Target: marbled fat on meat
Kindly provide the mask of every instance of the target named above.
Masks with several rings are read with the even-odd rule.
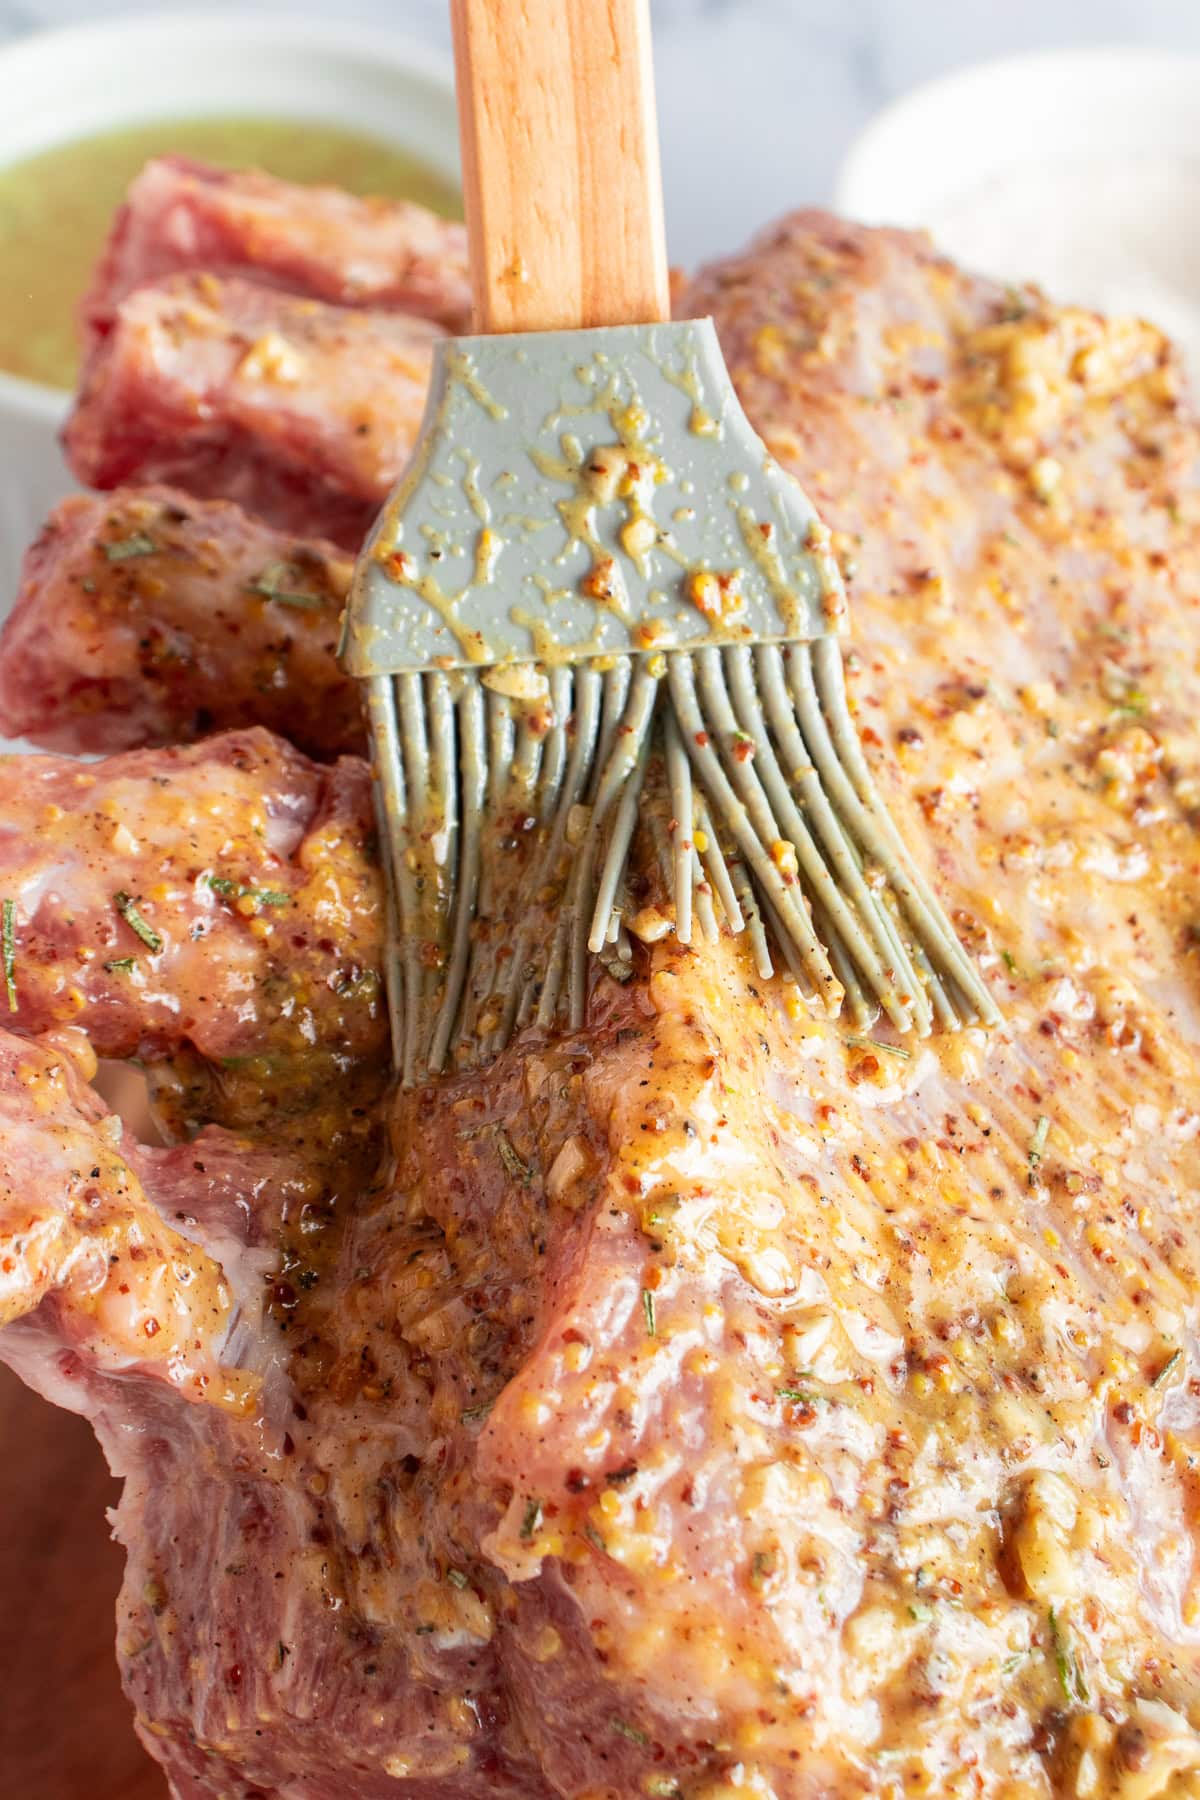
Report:
[[[193,1316],[204,1364],[257,1377],[262,1398],[244,1414],[181,1393],[151,1368],[114,1368],[103,1332],[75,1332],[62,1293],[33,1283],[0,1348],[45,1388],[91,1412],[128,1482],[117,1525],[130,1554],[117,1645],[144,1739],[184,1800],[253,1795],[300,1800],[584,1800],[959,1796],[1182,1800],[1200,1793],[1200,1369],[1196,1338],[1200,1132],[1195,909],[1200,863],[1194,721],[1200,708],[1195,425],[1176,361],[1159,335],[964,277],[920,239],[801,214],[695,283],[682,308],[713,311],[750,415],[822,507],[852,588],[851,683],[863,737],[890,802],[1006,1010],[1004,1026],[905,1044],[810,1016],[794,987],[757,981],[741,944],[641,950],[628,986],[596,972],[585,1031],[550,1041],[530,1032],[485,1073],[460,1073],[393,1102],[386,1179],[309,1219],[277,1190],[304,1180],[304,1154],[233,1209],[278,1261],[266,1318],[242,1336]],[[20,1084],[10,1127],[30,1134],[37,1219],[70,1213],[75,1193],[39,1136],[65,1122]],[[193,1241],[236,1289],[245,1255],[197,1229]],[[65,899],[78,877],[52,847],[46,864]],[[374,917],[369,872],[355,906]]]

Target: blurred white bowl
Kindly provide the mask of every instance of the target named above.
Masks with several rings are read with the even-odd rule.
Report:
[[[1200,362],[1200,58],[1115,47],[1030,55],[981,64],[920,87],[883,110],[852,145],[838,177],[834,202],[842,213],[870,222],[928,227],[942,248],[969,267],[1003,278],[1038,280],[1059,299],[1146,315],[1180,338]]]
[[[89,135],[151,120],[250,115],[317,120],[371,135],[414,153],[436,172],[458,180],[458,138],[450,66],[434,52],[382,31],[221,10],[124,18],[21,38],[0,50],[0,167]],[[77,487],[58,452],[57,433],[70,403],[67,395],[0,373],[0,617],[12,603],[23,550],[54,501]]]

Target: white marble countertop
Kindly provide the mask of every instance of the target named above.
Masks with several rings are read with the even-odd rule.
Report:
[[[980,58],[1018,51],[1087,44],[1126,43],[1200,52],[1200,7],[1192,0],[974,0],[652,0],[671,253],[683,265],[738,245],[758,225],[796,203],[828,201],[836,169],[850,141],[877,108],[917,82]],[[241,0],[238,11],[339,18],[370,23],[444,45],[449,42],[445,0],[339,0],[335,10],[327,0]],[[105,0],[0,0],[0,38],[45,26],[97,19],[109,14],[166,10],[159,5],[107,4]]]

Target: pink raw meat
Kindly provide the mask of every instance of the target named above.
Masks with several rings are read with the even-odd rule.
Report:
[[[260,728],[213,738],[196,747],[130,753],[88,765],[48,755],[5,758],[7,796],[0,825],[0,890],[11,910],[8,1010],[17,1029],[36,1032],[67,1024],[83,1027],[101,1056],[160,1055],[187,1043],[212,1060],[267,1052],[312,1059],[317,1043],[358,1058],[379,1049],[383,1030],[378,982],[381,924],[375,869],[369,846],[373,825],[366,768],[354,758],[320,767]]]
[[[63,434],[68,461],[82,483],[104,489],[150,480],[176,484],[195,496],[230,498],[284,531],[356,547],[407,458],[421,419],[436,328],[424,320],[297,299],[237,278],[182,274],[133,292],[121,303],[111,332],[97,343],[84,368],[77,404]]]
[[[350,560],[329,543],[277,533],[228,501],[198,501],[176,489],[120,489],[109,497],[71,496],[56,508],[26,555],[19,597],[0,634],[0,728],[56,751],[105,753],[159,743],[188,741],[207,732],[260,724],[283,734],[304,751],[327,757],[360,748],[363,740],[359,691],[341,672],[334,655],[351,568]]]
[[[390,310],[426,317],[456,333],[466,330],[470,307],[465,228],[409,201],[356,197],[331,186],[298,186],[256,170],[226,171],[178,156],[148,162],[131,186],[114,222],[79,315],[88,344],[112,330],[120,303],[133,289],[175,273],[200,271],[252,277],[256,282],[335,304]]]

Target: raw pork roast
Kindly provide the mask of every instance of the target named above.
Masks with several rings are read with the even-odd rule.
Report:
[[[4,717],[52,747],[126,751],[82,768],[61,756],[13,767],[1,838],[11,1025],[0,1048],[6,1154],[0,1208],[0,1353],[50,1400],[88,1415],[125,1487],[115,1526],[128,1557],[116,1646],[140,1733],[180,1800],[724,1800],[914,1794],[1160,1800],[1200,1793],[1200,1375],[1197,1304],[1200,605],[1196,427],[1176,360],[1159,334],[965,277],[920,238],[799,214],[688,289],[680,310],[713,313],[748,412],[830,523],[852,596],[851,686],[861,732],[890,804],[1006,1013],[1003,1027],[904,1043],[813,1015],[792,985],[757,980],[741,942],[639,948],[630,983],[596,970],[585,1029],[570,1037],[524,1034],[495,1066],[388,1097],[379,968],[381,896],[362,764],[311,761],[261,724],[328,759],[359,741],[329,630],[344,578],[322,532],[353,542],[415,429],[430,327],[278,291],[299,263],[273,247],[262,288],[235,243],[213,279],[152,246],[164,172],[135,191],[92,306],[96,345],[69,440],[79,471],[98,483],[170,480],[177,488],[66,503],[33,553],[0,671]],[[139,1145],[88,1086],[96,1051],[146,1062],[173,1143]],[[636,846],[648,906],[660,898],[648,846]],[[237,728],[186,748],[145,748],[215,727]]]

